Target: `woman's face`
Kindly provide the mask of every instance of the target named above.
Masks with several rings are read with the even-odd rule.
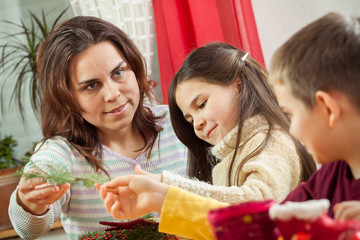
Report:
[[[239,120],[240,104],[240,95],[236,81],[227,86],[209,83],[201,78],[192,78],[181,83],[177,86],[175,94],[176,102],[183,114],[185,119],[193,125],[195,133],[199,138],[213,145],[218,144],[228,132],[237,126]]]
[[[139,104],[140,94],[139,87],[134,73],[127,65],[120,51],[109,41],[103,41],[89,47],[84,51],[73,58],[70,63],[71,90],[75,100],[79,105],[82,110],[82,114],[83,118],[96,127],[104,134],[111,134],[128,129],[131,125],[136,110]]]

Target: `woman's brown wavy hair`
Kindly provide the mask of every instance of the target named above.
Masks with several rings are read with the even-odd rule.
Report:
[[[84,156],[97,173],[100,169],[107,173],[101,160],[101,146],[97,128],[85,120],[81,115],[81,110],[72,95],[70,85],[69,64],[74,57],[89,47],[102,41],[109,41],[120,50],[122,56],[135,75],[140,89],[140,98],[139,105],[134,116],[133,123],[138,129],[145,142],[148,143],[143,149],[151,151],[158,135],[158,133],[163,129],[155,124],[163,116],[157,117],[148,109],[144,107],[144,98],[151,101],[156,100],[148,83],[145,62],[140,52],[134,44],[122,30],[110,23],[99,18],[86,16],[79,16],[68,20],[56,27],[49,37],[47,37],[40,47],[37,56],[37,63],[41,92],[42,90],[41,115],[41,123],[43,138],[43,142],[47,139],[57,136],[63,137]]]
[[[265,148],[268,141],[275,126],[278,126],[288,133],[289,129],[289,119],[282,111],[278,104],[277,100],[273,91],[267,81],[267,70],[249,55],[244,62],[241,59],[245,53],[239,49],[225,43],[211,43],[193,51],[188,55],[179,71],[176,74],[171,84],[168,99],[170,111],[170,115],[174,130],[181,142],[189,148],[188,167],[188,173],[190,177],[195,177],[201,180],[211,182],[212,177],[211,172],[216,160],[209,152],[211,145],[196,136],[192,124],[185,120],[181,111],[176,102],[175,94],[177,86],[181,83],[193,78],[201,77],[207,82],[224,86],[229,85],[235,81],[240,77],[242,81],[240,92],[241,96],[239,124],[238,122],[239,130],[237,137],[237,141],[235,146],[239,146],[242,129],[245,120],[257,114],[264,116],[268,123],[269,127],[266,138],[260,145],[243,160],[236,172],[237,176],[244,163],[261,152]],[[316,165],[312,158],[298,141],[293,138],[302,163],[302,181],[307,180],[316,169]],[[235,184],[230,182],[231,176],[231,170],[234,163],[238,148],[235,149],[228,175],[228,186]]]

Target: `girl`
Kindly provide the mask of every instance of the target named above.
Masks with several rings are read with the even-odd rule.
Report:
[[[191,231],[188,225],[181,225],[180,221],[204,221],[208,214],[200,215],[203,208],[207,209],[210,205],[202,205],[203,201],[195,201],[184,199],[183,203],[191,202],[194,208],[170,208],[182,198],[182,191],[149,181],[144,189],[144,178],[151,178],[189,191],[227,203],[236,203],[256,200],[273,199],[279,202],[302,181],[306,181],[316,168],[315,163],[300,144],[288,134],[289,122],[278,105],[274,94],[267,82],[265,69],[242,51],[224,43],[212,43],[195,50],[186,58],[183,65],[175,76],[170,88],[169,103],[172,123],[178,138],[190,149],[189,168],[189,175],[203,181],[212,181],[213,185],[203,182],[189,179],[164,171],[162,175],[136,176],[121,177],[106,184],[99,190],[109,212],[116,218],[137,217],[137,212],[160,211],[164,198],[163,193],[169,191],[161,211],[160,229],[170,233],[177,233],[182,230]],[[138,197],[147,193],[157,196],[158,203],[142,201],[140,205],[136,202],[123,207],[130,198]],[[113,193],[106,190],[107,186],[118,187],[118,192]],[[120,195],[122,187],[129,190]],[[160,195],[155,194],[157,189],[162,189]],[[178,209],[182,217],[176,218]],[[195,205],[199,207],[200,211],[195,211]],[[147,174],[138,169],[138,173]]]
[[[289,125],[288,119],[283,113],[277,103],[275,95],[267,82],[267,76],[266,71],[260,64],[240,50],[225,43],[213,43],[204,47],[198,48],[189,55],[174,78],[170,88],[169,99],[170,115],[174,130],[177,136],[190,149],[189,168],[189,175],[203,181],[211,181],[214,185],[225,186],[244,186],[236,189],[220,188],[224,191],[230,190],[224,194],[215,190],[215,194],[219,193],[220,199],[227,202],[235,202],[268,198],[279,200],[283,199],[287,194],[291,190],[301,182],[307,180],[316,168],[315,163],[298,141],[288,135]],[[183,180],[164,171],[164,182],[181,187]],[[193,181],[192,188],[197,188],[197,183]],[[196,194],[202,191],[200,187]]]
[[[94,17],[76,17],[62,23],[44,42],[38,51],[37,62],[40,83],[43,96],[41,108],[42,130],[44,138],[31,159],[38,166],[46,170],[46,166],[52,166],[75,175],[94,172],[112,177],[131,174],[135,165],[139,164],[149,172],[158,173],[165,169],[181,175],[186,173],[186,149],[176,137],[172,129],[166,106],[157,105],[147,81],[143,58],[138,50],[126,34],[112,24]],[[9,208],[9,215],[15,229],[22,238],[33,239],[45,234],[60,217],[64,228],[69,238],[77,238],[81,233],[106,228],[98,222],[112,220],[112,216],[107,213],[96,190],[89,190],[82,186],[68,184],[44,187],[42,179],[22,179],[12,196]],[[30,170],[28,165],[24,171]]]

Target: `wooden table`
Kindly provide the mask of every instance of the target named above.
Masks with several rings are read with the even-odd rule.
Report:
[[[13,229],[10,229],[6,230],[0,231],[0,239],[4,239],[12,237],[15,237],[19,235],[15,232],[15,230]],[[62,225],[60,220],[56,222],[55,222],[52,227],[51,229],[63,228],[62,227]]]

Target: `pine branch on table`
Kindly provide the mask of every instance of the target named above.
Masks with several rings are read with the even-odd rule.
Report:
[[[164,233],[158,232],[158,227],[159,223],[152,218],[154,214],[150,213],[140,218],[135,220],[122,222],[99,222],[100,224],[110,226],[107,229],[93,232],[89,232],[82,234],[79,240],[121,240],[168,240],[176,240],[180,239],[176,236]]]

